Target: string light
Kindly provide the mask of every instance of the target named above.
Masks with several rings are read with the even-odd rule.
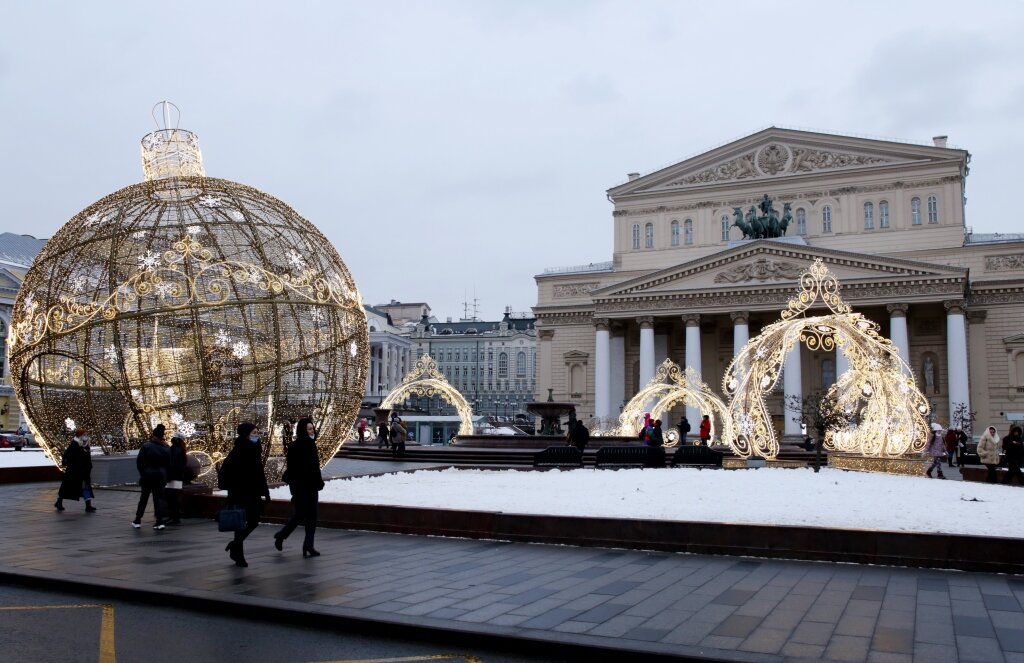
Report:
[[[379,407],[390,409],[410,396],[421,396],[429,398],[440,397],[455,407],[460,418],[459,435],[473,435],[473,415],[471,407],[459,390],[450,384],[433,359],[428,355],[424,355],[418,359],[399,385],[389,393]],[[357,439],[357,435],[350,438]]]
[[[238,422],[252,421],[266,432],[265,459],[282,454],[283,421],[312,415],[318,427],[321,465],[326,464],[348,434],[359,409],[369,363],[369,336],[362,300],[349,271],[333,246],[315,227],[279,199],[242,184],[205,176],[196,136],[180,129],[163,129],[143,138],[144,181],[108,195],[74,216],[49,240],[26,275],[14,307],[9,340],[10,363],[15,389],[31,429],[51,458],[67,443],[66,419],[91,430],[95,441],[114,452],[135,449],[158,422],[189,438],[189,448],[211,465],[228,452]],[[267,462],[272,475],[281,463]]]

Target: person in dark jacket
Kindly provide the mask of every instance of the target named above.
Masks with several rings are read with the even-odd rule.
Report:
[[[141,492],[135,518],[131,525],[136,529],[141,528],[141,519],[145,512],[150,495],[153,497],[155,519],[154,530],[165,530],[164,491],[168,478],[168,471],[170,463],[170,454],[168,448],[164,442],[165,428],[164,424],[158,424],[153,430],[150,438],[139,450],[136,461],[140,477],[139,483]]]
[[[242,567],[248,566],[244,556],[244,540],[258,526],[262,508],[261,498],[270,501],[270,495],[263,464],[259,434],[254,424],[245,422],[238,425],[236,438],[232,449],[222,464],[219,474],[221,488],[227,490],[229,503],[245,509],[247,524],[246,529],[234,532],[234,538],[225,548],[236,565]]]
[[[691,425],[685,415],[683,415],[677,427],[680,434],[680,445],[687,445],[687,437],[691,429]]]
[[[660,419],[654,421],[653,426],[653,430],[651,436],[650,446],[659,447],[664,446],[664,437],[662,429],[662,423]]]
[[[1002,445],[1008,470],[1004,483],[1009,484],[1015,477],[1019,483],[1024,484],[1024,476],[1021,471],[1022,463],[1024,460],[1024,439],[1021,426],[1013,426],[1010,431],[1009,435],[1003,438]]]
[[[84,497],[85,501],[85,511],[89,513],[96,512],[96,508],[92,506],[93,493],[91,483],[91,473],[92,465],[91,461],[90,438],[86,429],[78,429],[74,437],[62,456],[62,463],[64,474],[54,506],[57,511],[64,511],[63,500],[68,499],[77,501]]]
[[[589,441],[589,431],[582,420],[577,420],[574,426],[570,432],[570,443],[574,446],[582,453]]]
[[[321,555],[314,547],[314,540],[318,510],[318,493],[325,485],[321,474],[320,461],[316,445],[316,428],[310,419],[299,420],[295,441],[289,447],[286,460],[286,470],[282,478],[289,486],[295,511],[292,516],[283,528],[274,534],[276,550],[283,550],[283,543],[300,523],[304,525],[305,533],[302,549],[303,557],[313,557]]]
[[[168,523],[173,525],[180,524],[180,503],[183,485],[186,479],[187,465],[187,452],[184,437],[177,433],[172,437],[169,452],[168,484],[165,488],[165,493],[168,509]]]

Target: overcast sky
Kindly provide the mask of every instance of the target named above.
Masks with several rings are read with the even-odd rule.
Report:
[[[482,318],[496,319],[505,305],[524,312],[537,302],[534,276],[545,268],[611,260],[612,208],[604,192],[633,171],[645,173],[771,125],[923,141],[940,134],[972,153],[966,222],[978,232],[1024,232],[1020,199],[1024,135],[1024,5],[1020,2],[756,2],[610,1],[208,2],[7,2],[0,13],[0,191],[5,202],[0,229],[47,237],[88,203],[142,178],[138,140],[156,127],[149,115],[154,102],[169,98],[183,110],[180,126],[198,133],[208,174],[249,184],[279,197],[323,230],[348,264],[367,303],[426,300],[439,318],[462,316],[462,301],[477,296]]]

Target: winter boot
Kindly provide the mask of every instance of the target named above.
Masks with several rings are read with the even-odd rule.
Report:
[[[940,469],[938,472],[938,479],[944,479],[946,478]]]
[[[63,505],[63,501],[62,498],[58,498],[54,505],[54,508],[58,511],[64,511],[65,509]]]
[[[928,477],[929,478],[933,478],[932,473],[932,468],[929,468],[926,472],[926,474]]]

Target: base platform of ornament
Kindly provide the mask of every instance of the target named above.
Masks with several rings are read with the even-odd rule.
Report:
[[[833,452],[829,453],[829,466],[840,469],[901,475],[914,476],[924,475],[931,459],[924,457],[873,457],[856,454]]]

